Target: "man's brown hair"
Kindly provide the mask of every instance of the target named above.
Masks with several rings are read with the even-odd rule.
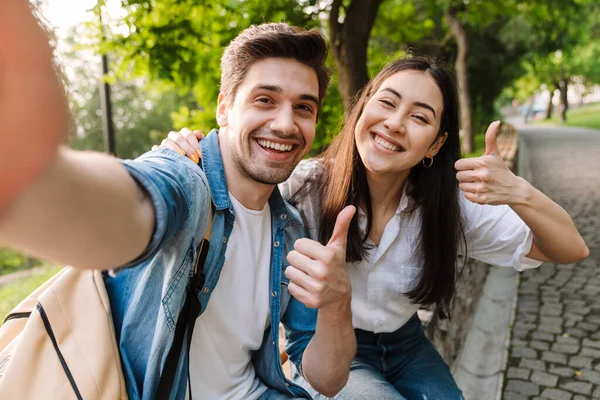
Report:
[[[221,60],[221,92],[229,102],[234,100],[237,90],[251,66],[255,63],[266,58],[291,58],[312,68],[317,75],[319,87],[319,108],[325,95],[330,79],[330,71],[325,65],[328,52],[326,39],[321,32],[315,29],[306,30],[283,23],[267,23],[258,25],[253,25],[241,32],[229,45],[225,50]]]

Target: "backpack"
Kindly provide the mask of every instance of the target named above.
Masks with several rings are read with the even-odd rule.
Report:
[[[70,266],[64,268],[38,288],[9,313],[0,329],[0,399],[78,399],[93,400],[97,399],[124,400],[128,398],[108,297],[103,278],[103,271],[78,269]],[[200,245],[194,276],[189,279],[185,302],[178,318],[174,338],[162,372],[155,398],[164,399],[169,397],[174,380],[184,338],[187,332],[188,349],[196,319],[200,312],[199,293],[204,284],[204,264],[208,251],[212,217],[211,208],[207,231]]]

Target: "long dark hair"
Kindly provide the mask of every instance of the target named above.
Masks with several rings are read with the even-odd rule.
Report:
[[[357,262],[365,257],[367,248],[366,241],[372,230],[372,206],[365,168],[357,150],[354,131],[365,105],[386,79],[400,71],[411,70],[425,72],[433,78],[441,91],[443,99],[443,110],[440,127],[437,137],[448,134],[446,141],[437,154],[432,167],[426,168],[420,163],[412,168],[407,181],[409,194],[414,201],[413,213],[418,208],[421,213],[421,232],[416,252],[418,260],[423,266],[418,282],[406,295],[416,303],[427,305],[436,304],[439,316],[447,319],[450,315],[450,303],[454,293],[457,274],[456,267],[460,239],[464,239],[458,188],[454,163],[460,158],[459,121],[457,87],[453,74],[432,59],[417,57],[410,57],[391,62],[380,71],[365,87],[356,101],[341,132],[323,154],[325,171],[320,184],[322,216],[319,233],[320,242],[326,243],[332,233],[338,213],[347,205],[363,206],[368,221],[366,231],[361,235],[356,215],[352,221],[348,232],[347,261]]]

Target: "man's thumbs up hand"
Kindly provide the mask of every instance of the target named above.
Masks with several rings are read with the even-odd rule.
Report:
[[[285,274],[291,280],[287,288],[293,296],[307,307],[320,309],[330,305],[344,302],[349,303],[351,296],[351,291],[349,279],[346,270],[346,252],[347,236],[350,223],[356,211],[355,206],[347,206],[338,215],[333,232],[328,244],[324,246],[318,242],[306,238],[300,239],[295,242],[294,250],[288,254],[287,259],[291,265],[286,269]]]

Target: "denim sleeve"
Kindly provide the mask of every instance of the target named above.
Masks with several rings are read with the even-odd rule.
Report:
[[[316,329],[317,313],[317,309],[310,309],[294,298],[292,296],[285,313],[281,321],[284,327],[285,333],[285,350],[288,355],[290,361],[294,363],[299,372],[303,374],[302,369],[302,360],[303,354],[314,334]]]
[[[137,183],[150,197],[154,208],[155,216],[155,225],[153,234],[149,244],[141,255],[136,259],[119,268],[124,268],[138,264],[154,256],[163,245],[184,225],[190,214],[192,205],[197,203],[194,198],[204,192],[197,190],[199,186],[206,186],[206,184],[198,185],[199,181],[205,179],[201,168],[188,159],[169,149],[163,148],[146,153],[135,160],[122,160],[123,164],[131,176],[135,179]]]

